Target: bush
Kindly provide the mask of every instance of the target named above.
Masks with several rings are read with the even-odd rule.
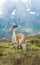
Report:
[[[3,54],[4,53],[0,52],[0,56],[3,56]]]
[[[40,47],[40,43],[37,43],[36,46],[39,47]]]

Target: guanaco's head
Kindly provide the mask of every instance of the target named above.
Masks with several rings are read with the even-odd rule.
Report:
[[[15,30],[22,27],[19,25],[14,25],[13,27],[12,25],[12,30]]]
[[[14,26],[12,26],[12,30],[15,30],[19,27],[16,25]]]

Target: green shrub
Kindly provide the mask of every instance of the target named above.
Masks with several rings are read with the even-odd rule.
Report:
[[[38,43],[34,45],[38,46],[36,47],[40,47],[40,43]]]
[[[0,52],[0,56],[3,56],[3,54],[4,53]]]

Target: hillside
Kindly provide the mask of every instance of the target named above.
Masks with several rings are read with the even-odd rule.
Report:
[[[33,41],[33,43],[32,45],[29,41],[29,45],[28,42],[26,48],[26,53],[23,52],[22,47],[21,49],[17,49],[17,52],[15,49],[13,44],[10,40],[6,39],[4,40],[0,40],[0,65],[40,65],[40,40],[39,36],[35,37],[31,36],[33,37],[26,37],[32,40],[30,41]],[[34,42],[35,40],[35,44]]]

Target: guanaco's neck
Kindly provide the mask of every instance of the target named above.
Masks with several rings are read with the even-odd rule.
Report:
[[[16,36],[16,30],[14,28],[13,32],[13,36]]]
[[[13,41],[17,43],[16,36],[16,29],[13,30],[12,40],[15,40]]]

